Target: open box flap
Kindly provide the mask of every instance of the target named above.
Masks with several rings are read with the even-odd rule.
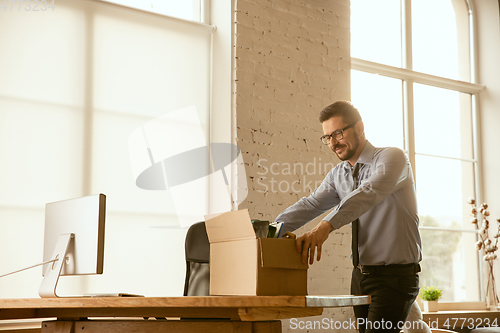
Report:
[[[216,216],[210,215],[205,215],[205,221],[209,242],[214,243],[246,239],[256,239],[256,237],[247,208],[242,210],[227,212]]]
[[[302,264],[301,260],[302,260],[301,254],[296,249],[296,243],[295,239],[286,239],[265,238],[259,239],[261,264],[262,267],[284,268],[293,269],[308,269],[308,264]]]

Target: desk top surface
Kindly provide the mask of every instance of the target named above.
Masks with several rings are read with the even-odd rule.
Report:
[[[63,297],[59,298],[28,298],[0,299],[0,310],[11,309],[15,309],[80,308],[121,308],[152,307],[163,307],[172,308],[181,307],[186,308],[193,307],[197,308],[204,307],[231,307],[235,308],[248,307],[337,307],[370,304],[370,296],[334,295],[322,295],[320,296],[221,296],[165,297],[83,297],[67,298]]]
[[[270,311],[283,317],[285,312],[287,319],[299,314],[317,315],[326,307],[340,307],[369,304],[371,296],[334,295],[328,296],[217,296],[195,297],[101,297],[59,298],[0,299],[0,319],[42,318],[51,317],[125,317],[129,316],[152,317],[188,317],[239,318],[245,320],[250,320],[254,317],[267,318]]]

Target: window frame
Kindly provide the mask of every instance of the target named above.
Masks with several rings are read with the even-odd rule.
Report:
[[[463,0],[468,8],[469,36],[470,74],[471,82],[452,79],[430,74],[414,71],[412,61],[412,25],[411,0],[401,0],[402,58],[402,67],[396,67],[362,59],[351,57],[351,69],[367,73],[375,74],[401,80],[403,85],[403,92],[404,146],[414,172],[416,168],[416,155],[424,155],[416,153],[415,146],[414,115],[414,104],[413,95],[415,83],[423,84],[469,94],[471,95],[473,159],[459,158],[451,158],[456,160],[465,161],[473,163],[476,202],[483,202],[483,184],[481,152],[481,146],[479,141],[480,125],[480,115],[479,94],[486,88],[478,83],[477,56],[477,36],[475,8],[472,0]],[[477,226],[476,230],[430,227],[420,226],[420,229],[438,231],[473,233],[478,237]],[[480,299],[484,299],[485,295],[484,286],[481,275],[483,265],[481,255],[478,251],[478,269],[479,293]],[[450,157],[436,155],[437,157],[450,159]]]

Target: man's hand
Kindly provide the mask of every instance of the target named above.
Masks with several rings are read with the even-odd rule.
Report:
[[[314,256],[317,251],[317,261],[320,261],[321,257],[322,245],[326,240],[333,229],[332,225],[326,220],[322,220],[317,226],[310,231],[301,236],[297,238],[296,243],[297,247],[297,251],[302,253],[302,263],[306,265],[307,261],[308,254],[310,251],[309,263],[312,265],[314,261]]]

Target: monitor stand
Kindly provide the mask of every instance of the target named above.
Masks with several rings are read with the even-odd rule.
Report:
[[[39,296],[43,298],[48,298],[65,297],[57,295],[56,290],[58,281],[63,267],[67,262],[67,253],[69,247],[74,240],[75,234],[72,233],[68,234],[64,234],[60,235],[53,253],[49,261],[51,261],[45,271],[44,277],[39,289]],[[123,293],[104,293],[102,294],[92,294],[82,295],[85,297],[145,297],[142,295]],[[82,297],[82,296],[65,296],[68,297]]]
[[[39,293],[40,297],[45,298],[52,298],[59,297],[56,292],[57,284],[64,264],[65,264],[67,252],[70,244],[75,239],[75,234],[71,233],[60,235],[53,253],[50,260],[56,260],[53,262],[48,264],[41,284],[39,289]]]

